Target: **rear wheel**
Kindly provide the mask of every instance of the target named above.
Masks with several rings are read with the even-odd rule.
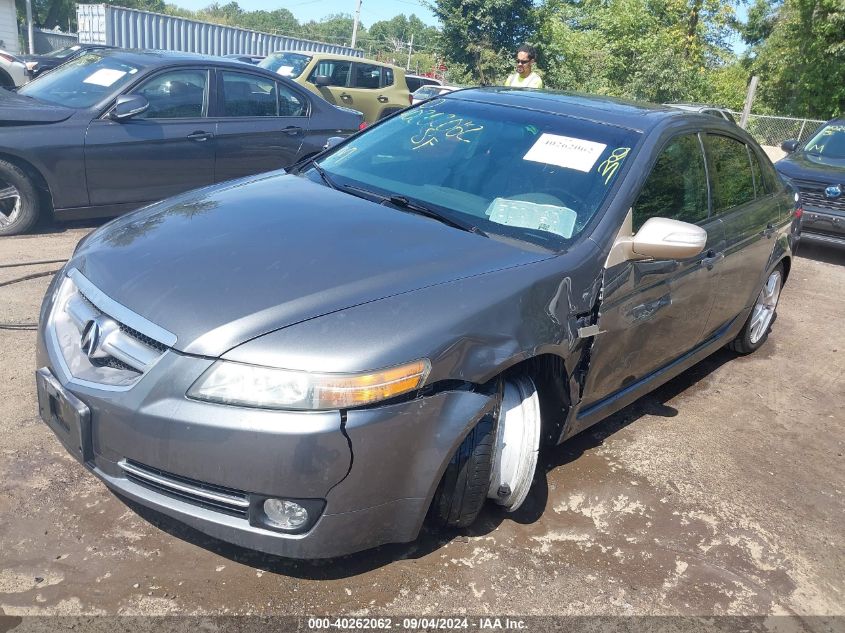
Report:
[[[749,354],[757,350],[767,339],[772,324],[776,318],[776,310],[783,283],[783,269],[782,264],[778,264],[768,276],[761,290],[754,307],[745,324],[737,336],[729,345],[730,349],[740,354]]]
[[[486,499],[491,498],[509,511],[514,511],[522,505],[531,487],[537,463],[541,433],[541,420],[539,396],[534,382],[528,376],[518,376],[503,382],[500,411],[497,419],[488,416],[478,423],[464,440],[453,456],[441,480],[433,500],[430,516],[435,525],[443,527],[467,527],[475,521]]]
[[[14,235],[25,232],[35,223],[38,217],[38,198],[37,191],[31,181],[23,171],[15,165],[6,161],[0,160],[0,236],[9,235]]]

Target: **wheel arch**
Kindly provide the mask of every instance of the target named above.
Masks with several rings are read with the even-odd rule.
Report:
[[[54,209],[52,192],[46,179],[39,169],[30,162],[18,156],[0,151],[0,159],[13,164],[24,172],[32,181],[39,193],[41,207],[38,214],[51,213]]]

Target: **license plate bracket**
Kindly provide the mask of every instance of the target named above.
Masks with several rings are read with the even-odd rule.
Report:
[[[63,387],[47,367],[36,370],[36,379],[40,417],[48,425],[68,451],[78,460],[83,463],[91,461],[93,456],[90,418],[90,408]]]

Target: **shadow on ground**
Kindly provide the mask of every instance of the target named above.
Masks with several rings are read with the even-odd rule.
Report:
[[[845,266],[845,247],[840,247],[823,243],[812,242],[804,238],[799,244],[796,253],[798,257],[835,265]]]

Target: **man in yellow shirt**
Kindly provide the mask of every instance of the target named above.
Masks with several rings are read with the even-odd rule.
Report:
[[[536,55],[534,47],[524,44],[518,50],[516,58],[516,72],[508,76],[505,82],[505,86],[512,87],[543,89],[543,84],[542,78],[536,73],[532,71],[533,65]]]

